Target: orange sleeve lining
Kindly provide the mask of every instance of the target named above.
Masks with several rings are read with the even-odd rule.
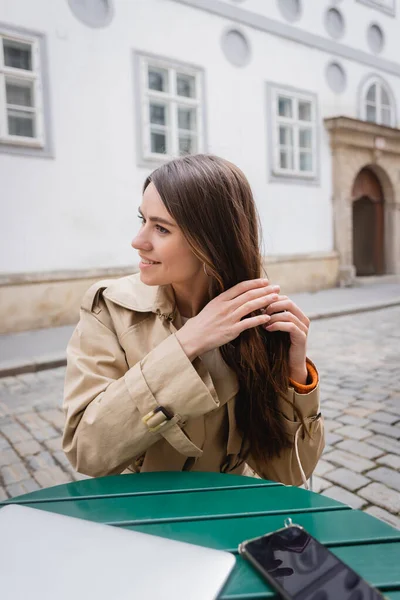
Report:
[[[306,365],[308,374],[306,384],[300,384],[289,378],[289,385],[294,388],[297,393],[302,394],[306,394],[314,390],[318,383],[319,378],[317,369],[313,363],[307,357],[306,361]]]

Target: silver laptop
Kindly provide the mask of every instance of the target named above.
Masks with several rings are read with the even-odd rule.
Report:
[[[82,520],[19,505],[8,505],[0,509],[0,596],[6,600],[89,600],[211,600],[217,597],[235,564],[235,557],[229,553],[110,526]]]

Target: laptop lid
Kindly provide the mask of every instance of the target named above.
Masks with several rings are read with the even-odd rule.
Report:
[[[171,600],[213,600],[217,597],[235,564],[235,557],[229,553],[133,531],[83,520],[14,504],[3,507],[0,511],[0,581],[1,597],[10,600],[88,600],[92,598],[99,600]]]

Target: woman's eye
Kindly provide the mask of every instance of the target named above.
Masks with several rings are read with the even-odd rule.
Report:
[[[145,219],[144,219],[143,215],[139,214],[137,215],[138,219],[142,222],[143,225],[145,223]]]
[[[165,228],[159,225],[156,225],[156,227],[160,233],[164,234],[168,234],[169,232],[170,231]]]

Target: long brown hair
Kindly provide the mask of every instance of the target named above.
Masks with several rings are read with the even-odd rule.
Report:
[[[158,168],[146,179],[144,190],[152,181],[167,209],[177,223],[195,254],[205,265],[210,278],[210,300],[240,282],[260,277],[262,272],[262,259],[260,249],[260,223],[251,189],[246,177],[238,167],[224,159],[211,155],[198,154],[175,159]],[[279,455],[282,450],[292,446],[292,442],[286,433],[282,416],[279,410],[279,399],[286,401],[289,379],[288,356],[290,341],[289,334],[282,332],[269,333],[259,326],[245,331],[236,339],[220,348],[224,361],[238,374],[239,390],[236,402],[236,420],[249,452],[256,461],[263,460]]]

